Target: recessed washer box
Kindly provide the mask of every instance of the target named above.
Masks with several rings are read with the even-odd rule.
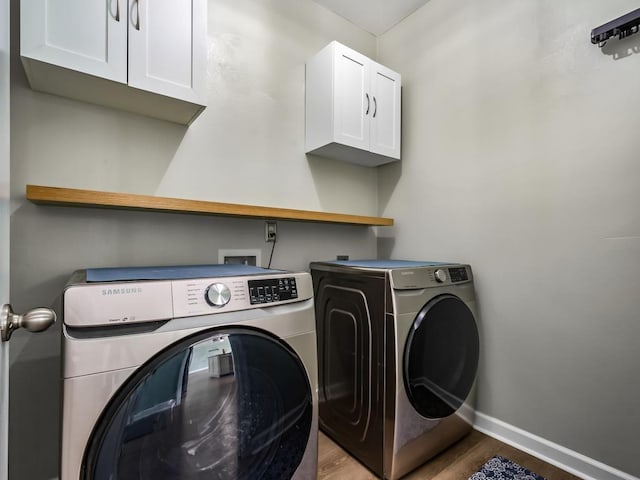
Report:
[[[223,264],[241,264],[257,266],[261,266],[261,249],[218,249],[218,263]]]

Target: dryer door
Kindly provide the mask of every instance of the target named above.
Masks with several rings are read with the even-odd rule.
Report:
[[[425,417],[434,419],[449,416],[464,403],[471,390],[477,373],[479,354],[479,335],[475,319],[472,312],[462,300],[453,295],[445,294],[434,298],[423,307],[416,317],[412,326],[405,346],[404,357],[404,382],[408,398],[418,413]]]
[[[164,351],[135,372],[126,384],[115,394],[96,425],[83,459],[82,478],[88,480],[135,479],[139,480],[244,479],[290,479],[303,458],[310,434],[312,422],[312,394],[304,366],[294,351],[281,341],[270,335],[248,328],[208,330],[183,340]]]

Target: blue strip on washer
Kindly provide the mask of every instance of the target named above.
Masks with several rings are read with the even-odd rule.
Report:
[[[87,282],[127,281],[134,280],[166,280],[181,279],[237,276],[276,273],[282,273],[282,270],[265,269],[260,267],[236,264],[219,264],[215,265],[160,266],[150,267],[137,267],[91,268],[86,270]]]
[[[422,267],[439,265],[452,264],[447,262],[419,261],[391,260],[350,260],[348,261],[336,261],[326,262],[329,263],[338,265],[368,268],[378,268],[382,269],[401,268]]]

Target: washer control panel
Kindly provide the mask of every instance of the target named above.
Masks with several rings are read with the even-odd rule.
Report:
[[[246,276],[147,281],[101,282],[71,284],[64,291],[64,323],[69,326],[82,327],[145,322],[192,316],[233,312],[250,309],[257,309],[313,299],[313,288],[310,274],[305,272],[282,272],[284,273]]]
[[[313,297],[313,290],[309,273],[292,273],[288,272],[284,274],[256,275],[250,276],[176,280],[171,282],[173,305],[173,317],[180,317],[236,311],[253,308],[260,308],[305,300]]]
[[[298,298],[297,286],[295,277],[286,277],[284,278],[274,278],[254,280],[249,280],[248,284],[250,300],[251,305],[276,302],[281,301],[294,299]]]

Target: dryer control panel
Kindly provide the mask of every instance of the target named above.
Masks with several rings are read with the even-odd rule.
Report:
[[[463,266],[459,267],[452,267],[448,268],[450,280],[454,283],[460,282],[467,281],[469,278],[467,271],[467,269]]]
[[[471,268],[469,265],[458,265],[454,264],[450,265],[443,264],[436,267],[406,268],[392,269],[390,272],[390,277],[392,288],[399,290],[420,289],[424,288],[448,286],[448,285],[468,283],[473,280]]]

